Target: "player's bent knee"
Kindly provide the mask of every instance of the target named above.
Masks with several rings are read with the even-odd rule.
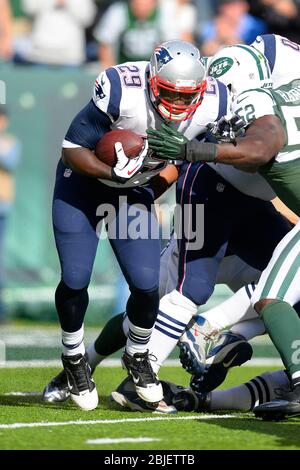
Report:
[[[132,298],[138,305],[143,306],[143,309],[147,308],[147,310],[155,311],[158,309],[159,303],[159,291],[157,286],[155,289],[148,291],[141,290],[139,289],[131,288],[131,296]]]
[[[132,292],[134,290],[142,292],[153,292],[158,289],[159,280],[159,276],[157,270],[146,268],[140,269],[134,273],[130,273],[128,281],[129,287]]]
[[[261,314],[262,309],[268,305],[268,304],[272,303],[277,300],[275,299],[260,299],[259,301],[255,302],[253,306],[258,314]]]
[[[89,285],[90,281],[91,273],[89,270],[80,269],[76,268],[74,269],[73,269],[68,272],[63,272],[62,277],[62,279],[65,285],[74,290],[80,290],[84,288]]]
[[[199,279],[195,279],[195,282],[190,282],[182,287],[181,291],[184,296],[195,304],[199,306],[205,304],[211,296],[214,290],[214,286],[207,283],[203,283],[199,282]]]
[[[189,299],[183,295],[175,289],[173,291],[166,295],[160,300],[159,309],[163,312],[171,314],[178,309],[182,309],[190,311],[192,315],[196,314],[197,310],[197,305]]]

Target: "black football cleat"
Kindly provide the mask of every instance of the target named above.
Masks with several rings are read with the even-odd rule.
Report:
[[[136,392],[141,399],[147,402],[153,403],[160,402],[163,398],[163,391],[162,386],[152,368],[148,349],[145,353],[136,353],[132,356],[125,351],[122,357],[122,361],[124,368],[126,368],[134,383]]]
[[[51,379],[49,383],[45,387],[42,394],[42,401],[50,403],[57,403],[67,401],[70,397],[70,392],[68,384],[66,372],[63,369],[58,375]],[[88,356],[86,352],[84,356],[88,362]],[[90,371],[93,375],[95,369],[94,368]]]
[[[172,404],[168,404],[164,399],[158,402],[154,403],[147,402],[143,400],[139,397],[137,393],[131,376],[127,376],[122,382],[115,391],[111,392],[110,398],[121,406],[129,409],[133,411],[149,412],[167,414],[173,414],[177,412],[176,408]],[[162,383],[163,388],[165,383]]]
[[[85,357],[81,353],[73,356],[68,356],[62,355],[62,361],[67,378],[71,398],[78,407],[84,410],[92,410],[96,408],[98,404],[98,395],[95,384],[92,378],[91,369]]]
[[[173,405],[176,407],[177,411],[194,412],[202,412],[209,411],[210,405],[211,397],[209,393],[200,393],[196,392],[189,388],[177,387],[178,389],[174,395],[172,401]]]
[[[265,403],[255,407],[253,410],[254,413],[257,418],[261,418],[266,421],[281,421],[290,418],[300,416],[300,386],[298,386],[293,389],[287,390],[278,390],[277,395],[277,399],[270,402]]]
[[[63,402],[67,400],[70,396],[70,392],[68,384],[66,372],[63,369],[59,374],[52,379],[46,386],[43,391],[42,397],[42,401],[47,402],[53,403],[58,402]]]

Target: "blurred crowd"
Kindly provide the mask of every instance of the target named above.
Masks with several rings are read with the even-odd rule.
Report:
[[[249,43],[255,39],[256,35],[270,32],[283,35],[296,42],[300,42],[300,0],[112,0],[0,0],[0,60],[11,61],[20,64],[36,64],[78,66],[88,62],[99,62],[102,68],[128,60],[148,60],[154,46],[164,40],[179,38],[193,42],[198,45],[203,55],[213,55],[221,46],[236,43]]]

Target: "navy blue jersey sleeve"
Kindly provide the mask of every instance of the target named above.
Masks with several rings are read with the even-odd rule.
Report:
[[[92,99],[74,118],[69,128],[65,137],[65,140],[74,144],[93,150],[95,147],[98,141],[106,132],[110,130],[111,121],[107,115],[96,107]]]
[[[272,73],[274,68],[276,56],[276,39],[274,34],[265,34],[267,35],[262,35],[261,38],[263,39],[264,45],[264,55],[267,57],[271,72]]]

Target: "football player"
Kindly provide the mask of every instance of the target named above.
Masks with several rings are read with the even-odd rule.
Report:
[[[126,311],[113,317],[107,322],[97,338],[87,349],[86,355],[92,371],[106,358],[125,346],[129,328]],[[236,256],[228,253],[221,263],[216,282],[222,284],[226,284],[234,291],[246,282],[258,279],[260,272],[248,265],[242,260]],[[178,244],[173,236],[161,255],[160,270],[160,278],[159,285],[160,297],[170,292],[175,288],[177,283],[178,261]],[[43,392],[43,401],[50,402],[55,402],[64,401],[69,398],[70,392],[65,371],[62,371],[48,383]],[[251,346],[246,342],[242,353],[239,347],[239,360],[246,360],[244,355],[250,356],[252,352]],[[151,409],[149,403],[146,408]],[[162,174],[166,172],[165,169]]]
[[[165,120],[172,121],[181,134],[191,139],[204,132],[208,122],[217,120],[229,110],[228,90],[213,78],[206,80],[198,49],[188,43],[180,41],[171,41],[156,48],[149,62],[126,63],[112,67],[101,73],[95,83],[93,98],[75,117],[64,139],[62,157],[58,164],[53,202],[53,225],[62,274],[55,296],[56,306],[61,325],[63,349],[62,360],[71,392],[71,397],[80,408],[92,409],[97,406],[98,396],[85,355],[83,339],[83,322],[88,303],[88,287],[98,243],[97,231],[103,220],[97,207],[108,203],[115,211],[115,215],[108,224],[108,237],[130,288],[131,294],[126,307],[129,328],[125,351],[122,358],[123,364],[134,379],[137,392],[145,401],[156,402],[162,398],[162,388],[151,366],[148,349],[148,344],[157,313],[159,297],[158,291],[160,250],[159,238],[151,237],[151,233],[158,233],[156,217],[153,208],[154,195],[151,181],[167,164],[147,154],[147,141],[140,154],[134,159],[127,158],[121,145],[116,144],[117,164],[112,168],[97,159],[93,151],[99,138],[111,129],[130,129],[145,137],[147,126],[159,129]],[[126,215],[128,225],[132,219],[132,208],[142,206],[147,238],[115,236]]]
[[[256,267],[262,270],[271,255],[272,249],[289,229],[285,221],[278,217],[271,204],[265,201],[272,198],[274,194],[258,175],[249,175],[225,166],[220,165],[216,168],[205,165],[188,165],[180,175],[177,190],[178,201],[183,205],[192,203],[194,209],[198,203],[204,204],[206,223],[206,242],[204,248],[198,251],[190,250],[191,261],[185,254],[180,257],[185,260],[181,267],[179,283],[185,286],[181,293],[175,288],[162,299],[159,315],[149,348],[158,359],[152,366],[157,370],[173,348],[184,329],[197,310],[197,306],[205,303],[212,292],[220,263],[224,256],[229,241],[232,247]],[[198,133],[206,132],[205,124],[213,114],[214,119],[227,113],[227,87],[220,89],[218,83],[210,80],[201,106],[192,119],[192,123],[198,118]],[[273,226],[272,234],[273,241],[268,234],[264,244],[255,243],[256,253],[251,248],[255,235],[252,222],[253,218],[269,227]],[[169,74],[168,88],[171,80],[177,70],[169,57],[165,67],[155,66],[159,70],[157,82],[153,84],[154,90],[153,94],[157,95],[157,86],[162,83],[162,77]],[[177,107],[170,102],[170,90],[161,86],[166,93],[159,104],[161,111],[169,118]],[[247,196],[253,192],[260,195],[261,200]],[[186,131],[186,136],[192,137],[191,124]],[[196,275],[202,278],[202,284],[198,286]],[[185,238],[183,252],[188,243]],[[243,226],[243,236],[239,229]],[[270,79],[267,75],[263,79]],[[248,193],[246,196],[241,191]],[[190,271],[185,268],[190,266]]]
[[[194,391],[190,388],[163,381],[161,382],[164,390],[164,401],[160,402],[155,409],[139,398],[134,389],[132,381],[128,378],[123,381],[116,390],[111,393],[111,398],[121,406],[134,411],[168,413],[175,413],[179,411],[211,412],[228,410],[235,411],[252,411],[255,407],[265,403],[270,400],[275,399],[289,387],[289,377],[285,370],[279,370],[272,372],[266,372],[254,378],[243,384],[223,390],[217,390],[207,393],[201,393]],[[300,409],[299,411],[295,415],[300,414]]]
[[[249,50],[243,44],[222,49],[222,59],[210,64],[210,68],[220,66],[224,72],[218,75],[225,82],[230,75],[231,92],[234,98],[233,111],[246,121],[247,125],[245,135],[234,142],[221,144],[189,142],[183,143],[179,133],[171,129],[160,131],[149,131],[152,137],[149,141],[150,146],[160,158],[167,155],[192,161],[207,161],[234,165],[244,171],[257,171],[269,182],[280,199],[299,217],[300,213],[300,195],[298,182],[300,174],[300,139],[296,124],[300,111],[300,80],[294,79],[273,90],[262,87],[251,89],[244,79],[253,77],[253,68],[251,64]],[[282,395],[282,400],[260,405],[255,411],[256,415],[266,417],[292,415],[300,408],[300,363],[299,359],[300,320],[293,306],[300,300],[299,280],[300,272],[300,240],[299,236],[300,224],[299,221],[277,246],[267,267],[263,272],[251,299],[252,304],[263,319],[267,331],[280,354],[291,380],[290,390]],[[262,74],[267,62],[262,54],[256,64],[258,73]]]
[[[236,352],[233,344],[235,335],[240,335],[248,340],[265,332],[264,324],[251,304],[250,300],[255,288],[254,284],[249,284],[238,291],[230,298],[210,311],[204,313],[199,320],[199,328],[195,322],[188,335],[183,335],[181,344],[182,350],[182,357],[183,365],[192,373],[200,375],[194,379],[204,390],[217,387],[225,378],[228,370],[227,366],[228,362],[227,349],[232,347],[232,358]],[[244,51],[249,51],[249,55],[258,50],[264,54],[270,68],[274,89],[300,76],[299,45],[282,36],[271,34],[266,35],[258,36],[251,46],[255,47],[254,51],[250,48],[244,46]],[[240,79],[241,72],[233,65],[239,58],[237,52],[243,55],[243,51],[227,47],[225,55],[222,49],[215,56],[208,58],[208,73],[218,78],[231,89],[234,82],[234,92],[238,93],[245,83],[249,82],[248,87],[252,87],[250,78],[244,77],[244,81]],[[200,371],[205,366],[200,362],[200,358],[195,349],[186,348],[186,343],[189,343],[189,337],[197,340],[198,351],[204,351],[208,348],[207,339],[211,340],[211,333],[215,334],[220,331],[231,327],[231,332],[222,334],[207,358],[204,377]],[[230,132],[232,128],[224,123],[216,126],[213,130],[218,138],[224,141],[230,141]],[[297,222],[298,217],[285,206],[284,210],[293,225]],[[239,71],[239,84],[235,78]],[[299,314],[299,306],[295,306]],[[282,208],[281,202],[278,209]],[[239,124],[243,122],[240,118]]]

